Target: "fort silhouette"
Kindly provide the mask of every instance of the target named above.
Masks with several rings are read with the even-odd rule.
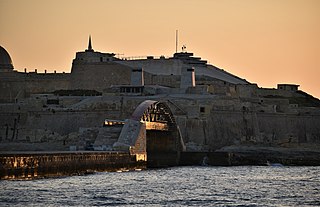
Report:
[[[153,149],[162,156],[155,154],[149,156],[161,157],[169,151],[174,152],[206,153],[211,152],[237,152],[239,156],[246,155],[254,156],[263,151],[265,156],[260,157],[261,162],[265,162],[278,152],[288,157],[295,153],[298,159],[313,159],[312,163],[320,163],[312,153],[319,153],[320,135],[320,101],[309,94],[299,90],[298,84],[278,84],[277,89],[262,88],[215,66],[189,52],[177,52],[171,57],[117,58],[115,54],[98,52],[92,48],[91,36],[86,51],[77,52],[72,64],[71,73],[38,73],[37,70],[20,72],[15,70],[10,55],[4,48],[0,47],[0,151],[58,151],[81,150],[110,151],[114,150],[131,151],[137,148],[135,140],[139,140],[139,136],[145,136],[144,152]],[[131,118],[140,105],[148,100],[152,100],[152,104],[142,110],[141,116],[135,119]],[[169,137],[167,128],[168,118],[160,119],[167,113],[171,114],[175,129]],[[133,136],[129,140],[124,137]],[[306,156],[310,152],[310,157]]]

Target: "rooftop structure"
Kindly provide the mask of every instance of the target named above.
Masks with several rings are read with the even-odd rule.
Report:
[[[294,92],[298,90],[298,87],[301,85],[291,84],[278,84],[277,87],[277,89],[289,91],[294,91]]]
[[[88,48],[83,52],[84,51],[78,52],[76,54],[76,58],[72,61],[75,63],[97,63],[108,62],[112,61],[117,60],[114,53],[103,53],[94,51],[93,47],[92,46],[91,36],[89,36]]]
[[[204,66],[208,63],[207,62],[206,60],[201,60],[201,58],[199,57],[193,57],[194,54],[193,53],[185,52],[178,52],[180,53],[175,53],[173,57],[170,59],[178,59],[183,61],[184,63],[189,64],[196,65],[200,65]]]

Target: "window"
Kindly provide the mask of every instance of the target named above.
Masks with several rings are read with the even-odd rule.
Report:
[[[200,113],[205,113],[205,107],[200,107]]]

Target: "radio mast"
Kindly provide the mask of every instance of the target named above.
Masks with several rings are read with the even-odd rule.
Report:
[[[178,42],[178,30],[176,30],[176,52],[177,54]]]

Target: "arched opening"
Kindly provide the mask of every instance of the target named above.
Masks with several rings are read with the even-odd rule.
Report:
[[[136,109],[132,115],[131,119],[138,121],[146,125],[146,140],[147,162],[148,167],[155,167],[176,166],[179,162],[180,157],[180,153],[182,150],[182,145],[183,145],[179,129],[175,121],[175,119],[170,109],[165,102],[161,102],[148,100],[141,103]]]

